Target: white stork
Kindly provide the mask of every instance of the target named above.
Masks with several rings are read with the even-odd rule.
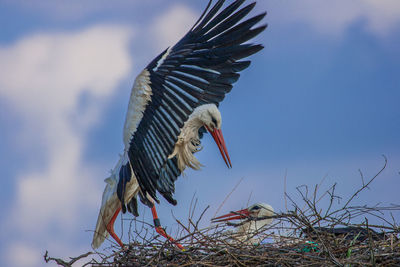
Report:
[[[229,213],[212,219],[213,223],[223,222],[227,222],[233,220],[241,220],[241,223],[229,223],[228,225],[236,227],[236,233],[229,233],[229,238],[242,243],[249,244],[259,244],[262,240],[256,237],[264,228],[265,226],[270,224],[273,222],[274,210],[269,204],[263,203],[257,203],[245,209],[240,210]]]
[[[173,197],[175,181],[187,166],[198,170],[202,164],[192,155],[200,149],[200,140],[205,132],[210,132],[218,146],[225,163],[231,168],[231,163],[221,131],[222,119],[217,106],[232,88],[232,84],[238,80],[240,72],[250,65],[250,60],[241,60],[261,50],[263,45],[245,43],[264,30],[266,25],[254,27],[267,13],[263,13],[240,22],[254,8],[255,2],[239,9],[245,0],[237,0],[220,11],[225,0],[220,0],[208,11],[211,4],[211,0],[206,9],[190,31],[175,45],[167,49],[154,59],[135,79],[129,102],[124,129],[123,139],[125,148],[116,166],[111,172],[111,176],[105,180],[107,184],[103,194],[102,202],[92,243],[92,248],[98,248],[109,233],[123,248],[123,244],[114,232],[113,225],[121,209],[124,214],[127,210],[138,217],[137,194],[142,202],[151,208],[155,227],[157,232],[176,244],[180,249],[184,248],[166,234],[159,221],[154,203],[159,201],[156,195],[157,191],[173,205],[178,204]]]

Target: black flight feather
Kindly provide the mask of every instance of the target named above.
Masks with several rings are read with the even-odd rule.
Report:
[[[175,190],[174,183],[181,173],[177,166],[176,156],[169,159],[182,128],[195,108],[203,104],[214,103],[218,106],[240,76],[239,72],[247,68],[250,64],[250,60],[238,61],[260,51],[264,46],[257,44],[250,44],[246,43],[264,30],[266,26],[254,26],[264,18],[265,13],[255,16],[243,21],[256,4],[252,3],[240,9],[245,0],[237,0],[221,10],[225,0],[220,0],[207,11],[211,1],[199,19],[185,36],[174,46],[157,56],[146,68],[150,75],[151,99],[146,105],[142,119],[137,126],[137,130],[133,134],[128,148],[128,154],[132,169],[140,187],[140,200],[150,207],[154,205],[147,196],[158,202],[157,191],[169,202],[175,205],[177,201],[172,197]],[[122,197],[126,183],[126,174],[121,173],[122,181],[118,188]],[[129,202],[127,210],[137,213],[134,202]],[[200,139],[206,131],[202,126],[199,131]]]

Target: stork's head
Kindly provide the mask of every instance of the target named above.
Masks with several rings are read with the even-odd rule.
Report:
[[[218,109],[215,104],[206,104],[208,105],[204,105],[204,111],[200,113],[199,118],[205,126],[209,128],[210,130],[217,129],[221,129],[222,121],[221,113]]]
[[[218,109],[215,104],[207,104],[200,107],[201,109],[199,113],[198,119],[200,120],[203,125],[212,136],[213,137],[228,168],[231,168],[232,166],[231,162],[226,146],[221,129],[222,122],[222,118],[220,113]]]

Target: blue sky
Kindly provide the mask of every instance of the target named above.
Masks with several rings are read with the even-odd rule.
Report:
[[[400,50],[397,45],[400,41],[400,3],[396,0],[371,1],[367,0],[324,2],[307,0],[303,1],[259,1],[253,14],[269,11],[264,21],[270,26],[255,40],[265,45],[265,49],[251,58],[253,63],[242,75],[222,104],[223,131],[234,169],[227,169],[210,135],[203,137],[204,149],[196,155],[205,166],[201,172],[189,171],[176,184],[177,207],[173,207],[164,201],[158,208],[161,221],[168,228],[175,226],[171,211],[180,219],[186,219],[191,199],[195,193],[201,209],[211,204],[210,210],[205,216],[205,226],[224,199],[239,181],[243,180],[222,208],[222,212],[241,208],[254,202],[267,202],[277,210],[284,210],[283,192],[285,172],[287,177],[287,191],[294,195],[296,186],[304,184],[315,186],[326,176],[323,188],[337,182],[339,195],[348,197],[360,184],[359,168],[367,178],[375,174],[383,164],[382,153],[388,157],[388,167],[366,192],[360,195],[358,203],[373,205],[378,202],[385,204],[399,203],[398,190],[400,186],[400,89]],[[0,193],[2,219],[0,223],[0,266],[43,266],[42,257],[45,250],[58,257],[75,256],[90,249],[91,232],[95,225],[105,178],[118,159],[118,155],[122,150],[122,131],[130,90],[136,75],[156,55],[177,40],[190,28],[206,5],[205,1],[103,1],[43,1],[34,3],[2,0],[0,4],[0,125],[0,163],[2,174]],[[142,206],[140,210],[150,223],[149,211]]]

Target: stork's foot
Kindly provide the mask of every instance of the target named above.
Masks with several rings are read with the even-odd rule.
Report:
[[[156,227],[155,228],[157,233],[158,233],[170,241],[177,247],[181,250],[183,251],[186,249],[183,246],[170,236],[165,232],[164,228],[163,228],[160,226]]]
[[[177,247],[181,250],[184,251],[185,249],[183,246],[170,236],[165,232],[164,228],[161,227],[160,221],[157,214],[155,207],[155,205],[153,205],[152,209],[151,207],[153,217],[154,225],[157,233],[164,237],[174,244]]]

